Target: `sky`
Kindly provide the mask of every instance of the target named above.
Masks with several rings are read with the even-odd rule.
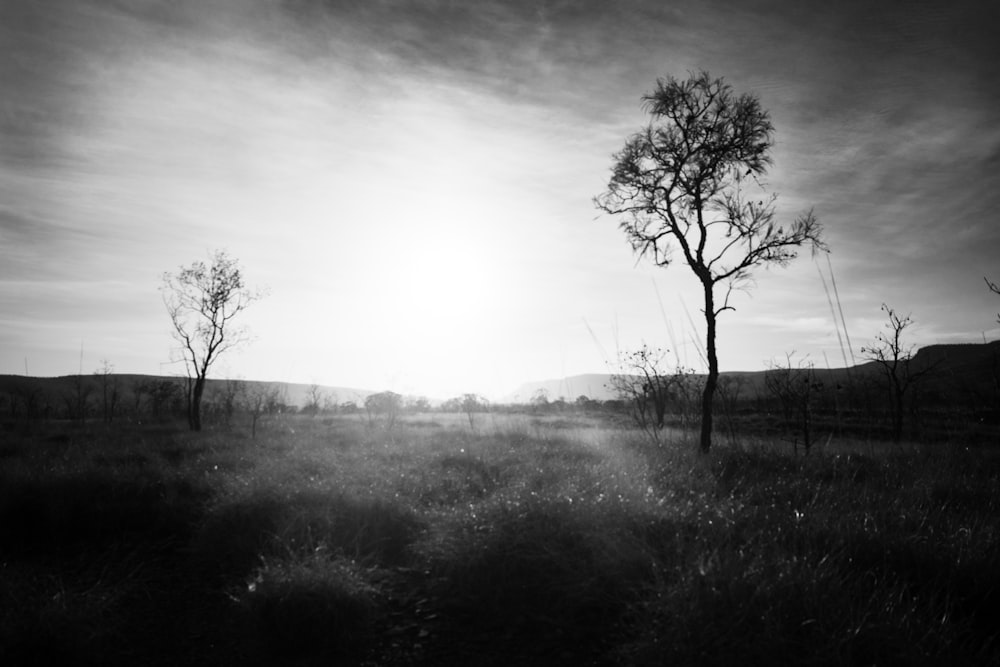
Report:
[[[1000,278],[1000,5],[989,2],[609,1],[289,0],[0,0],[0,373],[50,376],[93,372],[107,360],[120,373],[182,374],[160,290],[163,276],[223,249],[239,260],[248,283],[269,293],[243,314],[254,340],[220,358],[209,376],[324,384],[444,398],[471,391],[492,397],[510,394],[523,382],[614,371],[617,357],[644,344],[667,349],[665,361],[701,371],[704,328],[698,282],[682,261],[664,269],[634,255],[616,219],[597,211],[593,199],[607,188],[614,153],[649,121],[640,100],[660,78],[704,70],[759,98],[776,128],[767,188],[778,195],[778,216],[789,221],[812,208],[824,228],[831,254],[814,258],[807,249],[789,267],[757,270],[752,289],[734,294],[718,325],[721,370],[760,370],[787,357],[829,368],[853,363],[884,325],[883,302],[913,318],[908,343],[978,343],[1000,337],[1000,300],[982,280]],[[833,280],[851,347],[834,323]]]

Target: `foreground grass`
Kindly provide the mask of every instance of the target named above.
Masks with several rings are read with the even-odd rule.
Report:
[[[759,446],[749,451],[723,447],[704,459],[681,441],[651,448],[641,435],[592,420],[478,416],[471,429],[464,416],[430,415],[407,420],[390,431],[367,428],[357,420],[290,419],[253,440],[229,431],[192,434],[173,429],[69,430],[18,437],[5,434],[0,454],[0,660],[5,664],[401,664],[453,665],[995,664],[1000,658],[1000,462],[993,452],[942,447],[907,453],[859,454],[840,447],[803,460]]]

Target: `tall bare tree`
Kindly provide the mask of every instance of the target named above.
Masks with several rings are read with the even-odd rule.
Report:
[[[262,292],[253,292],[246,287],[238,262],[221,249],[212,256],[210,265],[198,260],[175,274],[165,273],[163,277],[162,295],[173,326],[173,337],[178,341],[188,378],[187,415],[190,428],[196,431],[201,429],[201,401],[209,369],[222,353],[248,340],[248,330],[235,324],[234,319],[252,303],[262,297]]]
[[[646,128],[628,138],[623,149],[613,156],[614,163],[607,191],[593,200],[600,210],[622,218],[620,225],[637,254],[650,257],[657,266],[668,266],[675,246],[700,282],[703,290],[708,372],[703,392],[700,449],[706,453],[711,448],[713,396],[718,382],[719,366],[716,349],[716,323],[718,315],[729,309],[729,297],[734,287],[748,287],[751,269],[761,265],[785,265],[796,256],[797,247],[811,241],[814,249],[824,249],[820,225],[811,210],[785,226],[776,220],[776,195],[766,195],[762,179],[770,163],[774,128],[767,113],[753,94],[736,95],[728,84],[701,71],[682,82],[672,77],[658,80],[655,90],[642,98],[646,109],[653,118]],[[728,286],[720,305],[717,301],[716,285]]]

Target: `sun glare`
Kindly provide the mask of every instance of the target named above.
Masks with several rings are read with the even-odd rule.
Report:
[[[517,287],[507,268],[511,254],[504,234],[507,224],[497,202],[510,199],[503,194],[505,175],[479,156],[484,146],[460,142],[458,135],[443,125],[423,129],[396,146],[381,183],[392,183],[391,196],[382,195],[376,213],[369,213],[367,243],[372,252],[358,271],[363,272],[371,324],[385,343],[392,365],[397,367],[404,390],[407,378],[431,391],[451,391],[464,378],[473,383],[477,378],[470,370],[470,355],[478,357],[483,346],[502,344],[503,328],[499,310],[512,299],[511,291]]]

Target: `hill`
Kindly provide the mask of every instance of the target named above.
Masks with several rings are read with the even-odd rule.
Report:
[[[986,396],[993,392],[1000,392],[1000,340],[987,343],[930,345],[919,349],[912,359],[913,366],[918,369],[933,368],[923,384],[924,389],[947,399],[959,401],[966,397]],[[611,374],[585,374],[556,379],[527,382],[502,398],[501,403],[527,403],[540,390],[544,390],[550,400],[562,397],[571,403],[581,394],[595,400],[608,400],[616,397],[610,386]],[[850,379],[878,376],[883,372],[876,362],[866,362],[849,368],[815,369],[816,376],[827,385],[846,384]],[[721,377],[742,377],[744,384],[744,396],[761,395],[766,391],[764,381],[766,370],[756,371],[736,371],[722,372]]]
[[[6,405],[13,400],[22,400],[36,394],[55,409],[62,408],[67,401],[72,402],[82,392],[92,400],[100,400],[102,381],[101,375],[73,375],[53,377],[35,377],[16,375],[0,375],[0,404]],[[107,379],[116,385],[120,402],[126,405],[142,394],[147,394],[154,385],[168,385],[183,393],[186,377],[130,374],[111,374]],[[265,385],[277,388],[284,398],[283,403],[300,407],[306,405],[311,385],[299,383],[239,380],[248,386]],[[322,393],[339,403],[350,401],[361,404],[367,396],[377,392],[371,390],[337,386],[318,386]],[[222,393],[224,386],[228,380],[209,378],[206,385],[205,399],[211,401],[213,396]]]
[[[917,368],[934,368],[922,387],[947,402],[956,403],[972,400],[989,403],[991,397],[1000,395],[1000,340],[988,343],[933,345],[919,349],[911,362]],[[101,376],[92,374],[43,378],[15,375],[0,375],[0,414],[35,401],[29,411],[48,411],[53,414],[69,409],[82,392],[93,403],[101,401]],[[610,386],[611,374],[584,374],[555,379],[525,382],[497,402],[511,404],[528,403],[539,390],[544,390],[551,401],[562,397],[570,403],[582,395],[594,400],[609,400],[616,397]],[[138,404],[144,391],[147,395],[151,386],[158,385],[183,393],[185,377],[126,374],[113,374],[108,379],[117,385],[120,405]],[[816,376],[828,386],[846,385],[850,379],[880,376],[881,368],[873,361],[847,368],[815,369]],[[244,381],[248,385],[264,384],[277,387],[284,397],[284,403],[301,407],[307,404],[311,385],[302,383]],[[747,398],[764,394],[766,370],[722,372],[722,377],[742,377],[742,395]],[[319,387],[322,394],[339,403],[350,401],[360,404],[376,390],[324,385]],[[209,378],[205,395],[207,402],[221,394],[227,380]]]

